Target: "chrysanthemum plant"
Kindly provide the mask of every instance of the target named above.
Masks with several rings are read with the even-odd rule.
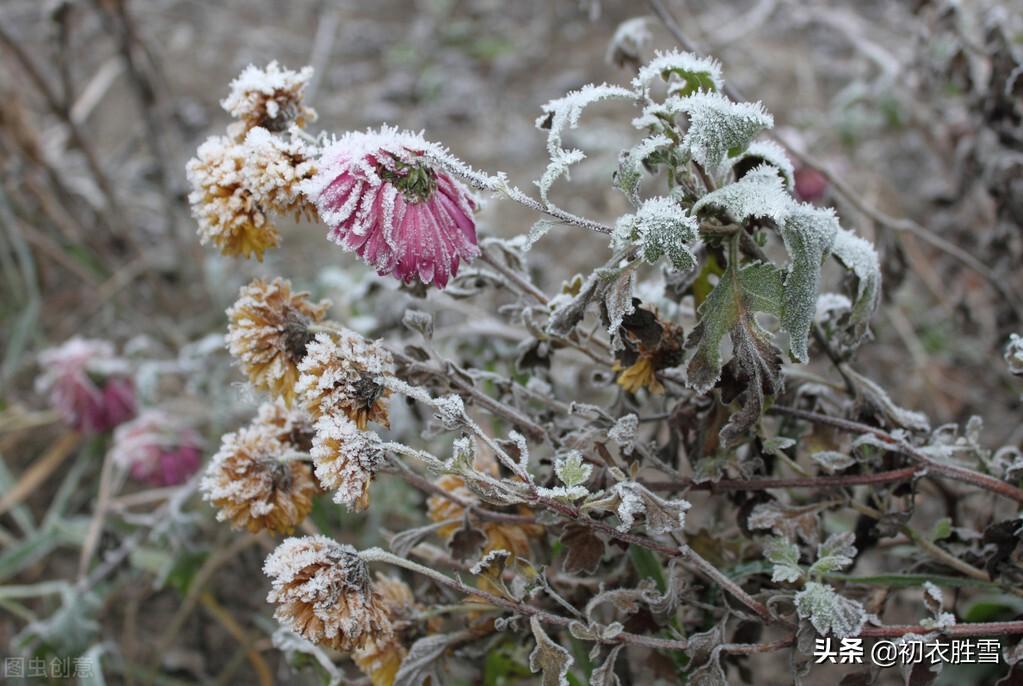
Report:
[[[742,483],[765,479],[785,463],[814,483],[810,469],[840,474],[856,460],[835,450],[817,452],[814,467],[797,464],[797,442],[813,412],[774,404],[785,390],[783,365],[808,363],[812,346],[828,354],[854,392],[857,411],[881,425],[853,448],[865,466],[890,449],[913,458],[909,432],[927,430],[925,419],[895,406],[878,386],[847,364],[865,337],[880,294],[879,260],[871,244],[841,226],[835,211],[793,199],[793,165],[767,134],[774,122],[762,106],[727,98],[718,63],[686,53],[668,51],[640,68],[629,86],[589,85],[545,105],[536,125],[546,134],[550,162],[530,194],[510,184],[505,174],[476,171],[421,135],[387,127],[335,136],[306,130],[315,115],[301,98],[311,71],[246,68],[223,104],[238,121],[202,146],[188,168],[200,238],[229,256],[258,257],[282,243],[275,216],[322,222],[329,240],[422,296],[430,287],[492,307],[522,334],[517,359],[450,361],[435,348],[432,316],[410,308],[403,323],[419,337],[415,345],[364,339],[283,278],[251,282],[228,312],[229,352],[266,400],[252,424],[226,436],[200,487],[220,518],[244,529],[292,535],[321,496],[355,511],[373,507],[371,483],[400,478],[425,492],[427,525],[392,535],[388,549],[358,550],[319,534],[286,539],[265,562],[283,648],[313,653],[335,680],[342,679],[346,654],[376,684],[452,684],[446,670],[515,670],[516,659],[548,684],[617,684],[625,662],[658,652],[669,657],[656,669],[702,684],[725,684],[726,657],[789,649],[799,670],[814,636],[866,636],[868,612],[833,579],[857,557],[851,532],[821,532],[820,507],[798,509]],[[632,208],[607,224],[556,206],[552,190],[585,155],[567,143],[587,106],[610,99],[632,106],[636,141],[605,174]],[[610,256],[582,275],[565,274],[561,292],[548,295],[531,278],[527,258],[550,230],[604,234]],[[715,547],[687,538],[687,491],[734,492],[742,534]],[[433,414],[432,428],[451,435],[449,455],[387,439],[391,404],[400,398]],[[483,238],[475,212],[487,200],[519,202],[543,215],[527,236]],[[822,269],[833,259],[846,293],[822,293]],[[797,382],[797,401],[811,411],[826,388]],[[575,382],[587,374],[596,379],[583,391]]]

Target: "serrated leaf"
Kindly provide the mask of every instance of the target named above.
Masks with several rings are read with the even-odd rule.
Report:
[[[558,457],[555,462],[555,473],[564,485],[570,487],[582,485],[588,480],[592,471],[592,465],[585,462],[581,452],[577,451],[572,451]]]
[[[695,215],[704,216],[716,209],[725,213],[730,220],[742,223],[752,218],[760,218],[769,219],[780,225],[787,217],[792,208],[794,201],[785,189],[783,180],[771,165],[761,164],[736,181],[705,195],[694,204],[691,211]]]
[[[782,147],[773,141],[769,140],[753,141],[746,150],[732,160],[732,169],[736,178],[744,176],[746,172],[765,163],[774,167],[779,175],[783,178],[786,187],[791,193],[795,185],[795,172],[793,164]]]
[[[682,98],[677,104],[677,108],[688,115],[689,125],[682,144],[688,148],[693,159],[710,171],[716,170],[728,156],[734,156],[745,150],[756,135],[773,126],[773,118],[760,103],[737,103],[716,92],[697,92]]]
[[[568,671],[574,661],[569,651],[552,641],[543,629],[539,620],[535,615],[530,618],[530,625],[536,644],[534,649],[529,656],[529,666],[533,673],[541,672],[541,686],[567,686],[569,682],[567,678]]]
[[[866,612],[860,603],[840,596],[830,585],[813,582],[808,582],[803,590],[796,594],[795,599],[796,610],[800,618],[808,619],[819,634],[844,638],[858,635],[866,621]]]
[[[691,506],[689,502],[681,499],[669,500],[662,498],[634,480],[617,483],[612,490],[613,495],[618,499],[616,512],[620,520],[618,530],[627,531],[633,526],[636,515],[645,514],[647,530],[655,534],[662,534],[684,530],[686,512]]]
[[[438,661],[457,637],[446,634],[437,634],[420,638],[412,644],[407,655],[402,659],[400,667],[394,679],[394,686],[421,686],[428,681],[432,684],[440,684],[444,682],[439,671]]]
[[[761,328],[755,318],[756,311],[779,315],[783,293],[781,270],[772,265],[759,263],[737,270],[729,268],[722,276],[714,290],[699,309],[699,321],[687,342],[687,347],[696,347],[688,366],[688,383],[700,393],[706,393],[721,377],[720,347],[722,338],[728,333],[733,345],[733,355],[736,365],[736,378],[745,390],[743,406],[720,432],[725,447],[732,446],[761,415],[765,395],[774,395],[780,384],[779,373],[781,360],[768,332]]]
[[[659,77],[671,86],[669,93],[687,95],[698,90],[715,91],[722,87],[721,66],[716,60],[677,50],[673,50],[665,52],[658,51],[652,59],[640,69],[632,84],[638,90],[648,94],[650,84]]]
[[[807,203],[794,206],[780,227],[780,232],[790,257],[784,284],[785,288],[781,319],[782,325],[789,333],[791,353],[796,359],[805,364],[808,360],[808,337],[815,316],[818,290],[822,263],[829,253],[839,227],[838,220],[832,210],[817,208]]]
[[[691,247],[697,240],[698,223],[671,197],[656,197],[644,201],[635,214],[626,214],[615,225],[614,244],[618,250],[631,242],[638,241],[643,259],[652,265],[663,256],[679,271],[689,271],[695,267],[696,261]]]
[[[615,645],[611,650],[601,665],[592,671],[590,678],[590,686],[620,686],[621,683],[619,678],[615,673],[614,668],[618,655],[624,646],[622,645]]]
[[[777,537],[770,540],[764,547],[764,554],[767,560],[773,564],[772,581],[779,582],[797,582],[803,577],[803,571],[799,564],[799,549],[797,545],[781,537]]]

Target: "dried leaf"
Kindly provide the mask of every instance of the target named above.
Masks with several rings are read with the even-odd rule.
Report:
[[[537,645],[529,656],[529,666],[533,673],[541,672],[541,686],[568,686],[567,673],[574,661],[568,650],[557,644],[545,633],[538,618],[534,615],[530,619],[530,626]]]

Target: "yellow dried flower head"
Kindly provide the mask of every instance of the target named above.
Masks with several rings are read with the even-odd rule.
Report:
[[[315,475],[324,489],[334,491],[333,502],[346,505],[349,510],[360,511],[368,507],[369,497],[368,489],[374,475],[384,458],[380,439],[375,433],[361,430],[343,415],[330,414],[322,416],[316,425],[316,431],[311,452],[315,468]]]
[[[393,374],[393,361],[390,353],[378,345],[367,341],[354,332],[346,331],[335,335],[319,334],[308,344],[307,353],[299,365],[301,375],[296,386],[296,391],[310,416],[317,418],[325,414],[342,413],[355,423],[359,429],[365,429],[370,421],[389,427],[389,420],[386,399],[391,393],[381,382],[383,377]]]
[[[281,398],[290,405],[295,395],[295,388],[299,375],[299,363],[306,354],[307,346],[313,337],[308,325],[322,320],[329,305],[328,300],[313,304],[305,292],[292,292],[290,281],[276,277],[271,283],[258,278],[240,290],[239,300],[227,311],[229,321],[227,343],[230,353],[240,364],[253,386]]]
[[[628,392],[635,393],[645,387],[652,393],[661,394],[665,390],[656,376],[657,371],[681,364],[683,357],[683,332],[681,327],[669,321],[662,319],[652,310],[640,307],[624,319],[620,331],[623,347],[618,354],[612,370],[619,372],[617,383]]]
[[[223,437],[221,448],[214,456],[200,484],[200,489],[205,499],[218,509],[217,519],[230,521],[234,528],[244,528],[253,533],[263,530],[289,534],[310,513],[317,490],[309,465],[301,461],[283,459],[289,448],[271,432],[259,427],[247,427]]]
[[[307,415],[300,408],[287,406],[281,397],[261,403],[251,426],[269,430],[281,442],[291,446],[298,451],[307,452],[311,449],[314,429]]]
[[[303,104],[303,94],[313,74],[313,68],[308,66],[297,72],[279,66],[274,60],[264,70],[250,64],[231,82],[229,95],[221,102],[221,106],[240,122],[241,133],[256,126],[275,132],[285,131],[292,123],[302,128],[307,123],[316,119],[316,112]]]
[[[281,624],[312,642],[348,652],[368,646],[370,641],[387,642],[393,635],[393,627],[386,608],[371,583],[365,563],[359,558],[355,549],[324,536],[307,536],[284,540],[265,562],[263,571],[273,584],[266,600],[279,604],[273,615]]]
[[[270,133],[267,129],[256,127],[247,132],[244,144],[245,156],[243,171],[247,189],[257,197],[264,208],[278,214],[293,216],[297,220],[305,219],[314,220],[318,217],[315,207],[300,190],[299,184],[315,175],[316,169],[314,162],[315,151],[294,136],[288,140]]]
[[[353,662],[363,673],[369,676],[372,686],[393,686],[398,671],[407,652],[403,644],[397,639],[392,637],[388,639],[370,639],[361,647],[355,650],[352,655]]]
[[[279,245],[280,235],[260,204],[258,196],[248,187],[245,179],[246,151],[244,147],[223,136],[211,137],[199,147],[195,157],[187,163],[187,178],[192,188],[189,197],[192,213],[198,224],[198,233],[202,244],[212,243],[226,256],[256,257],[261,262],[266,249]]]

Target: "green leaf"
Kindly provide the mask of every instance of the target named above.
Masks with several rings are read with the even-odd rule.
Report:
[[[795,604],[799,617],[810,621],[819,634],[824,635],[830,634],[839,638],[854,636],[859,633],[866,621],[866,614],[862,604],[840,596],[831,586],[814,582],[808,582],[802,591],[795,595]]]
[[[769,219],[777,224],[784,222],[793,208],[794,201],[785,189],[783,180],[771,165],[761,164],[736,181],[703,196],[693,206],[691,211],[694,215],[705,216],[716,210],[723,212],[730,221],[741,223],[753,218]]]
[[[630,560],[640,579],[648,578],[653,579],[656,584],[659,591],[663,594],[667,587],[666,579],[660,561],[654,553],[648,549],[637,545],[630,545],[629,550]]]
[[[764,556],[773,564],[772,581],[777,582],[798,582],[805,574],[799,564],[799,549],[797,545],[781,537],[774,537],[764,546]]]
[[[814,319],[822,263],[830,251],[836,234],[840,227],[833,211],[827,208],[823,209],[807,204],[795,205],[779,229],[790,259],[784,284],[785,288],[781,320],[783,327],[789,332],[791,354],[802,363],[808,362],[808,335]]]
[[[773,126],[773,117],[765,111],[760,103],[736,103],[716,92],[696,92],[671,104],[672,108],[685,112],[689,120],[689,125],[682,144],[688,148],[693,159],[710,172],[714,172],[728,156],[735,156],[745,150],[757,134]]]
[[[730,447],[761,416],[765,395],[773,395],[779,387],[780,356],[771,342],[771,335],[759,326],[755,318],[756,311],[780,316],[783,288],[781,270],[769,264],[757,263],[738,270],[730,268],[724,273],[714,290],[699,309],[699,321],[687,342],[687,347],[696,347],[688,366],[689,384],[700,393],[707,393],[721,377],[720,343],[727,333],[732,340],[736,380],[746,389],[743,407],[732,416],[720,434],[724,447]]]
[[[832,247],[832,253],[840,263],[853,273],[857,281],[857,289],[849,319],[853,343],[857,343],[865,337],[869,321],[877,307],[880,298],[881,276],[879,257],[871,243],[847,230],[839,229],[836,233]]]
[[[570,487],[582,485],[589,479],[592,469],[592,465],[585,463],[581,452],[577,451],[571,451],[571,452],[558,458],[555,464],[555,472],[564,485]]]

